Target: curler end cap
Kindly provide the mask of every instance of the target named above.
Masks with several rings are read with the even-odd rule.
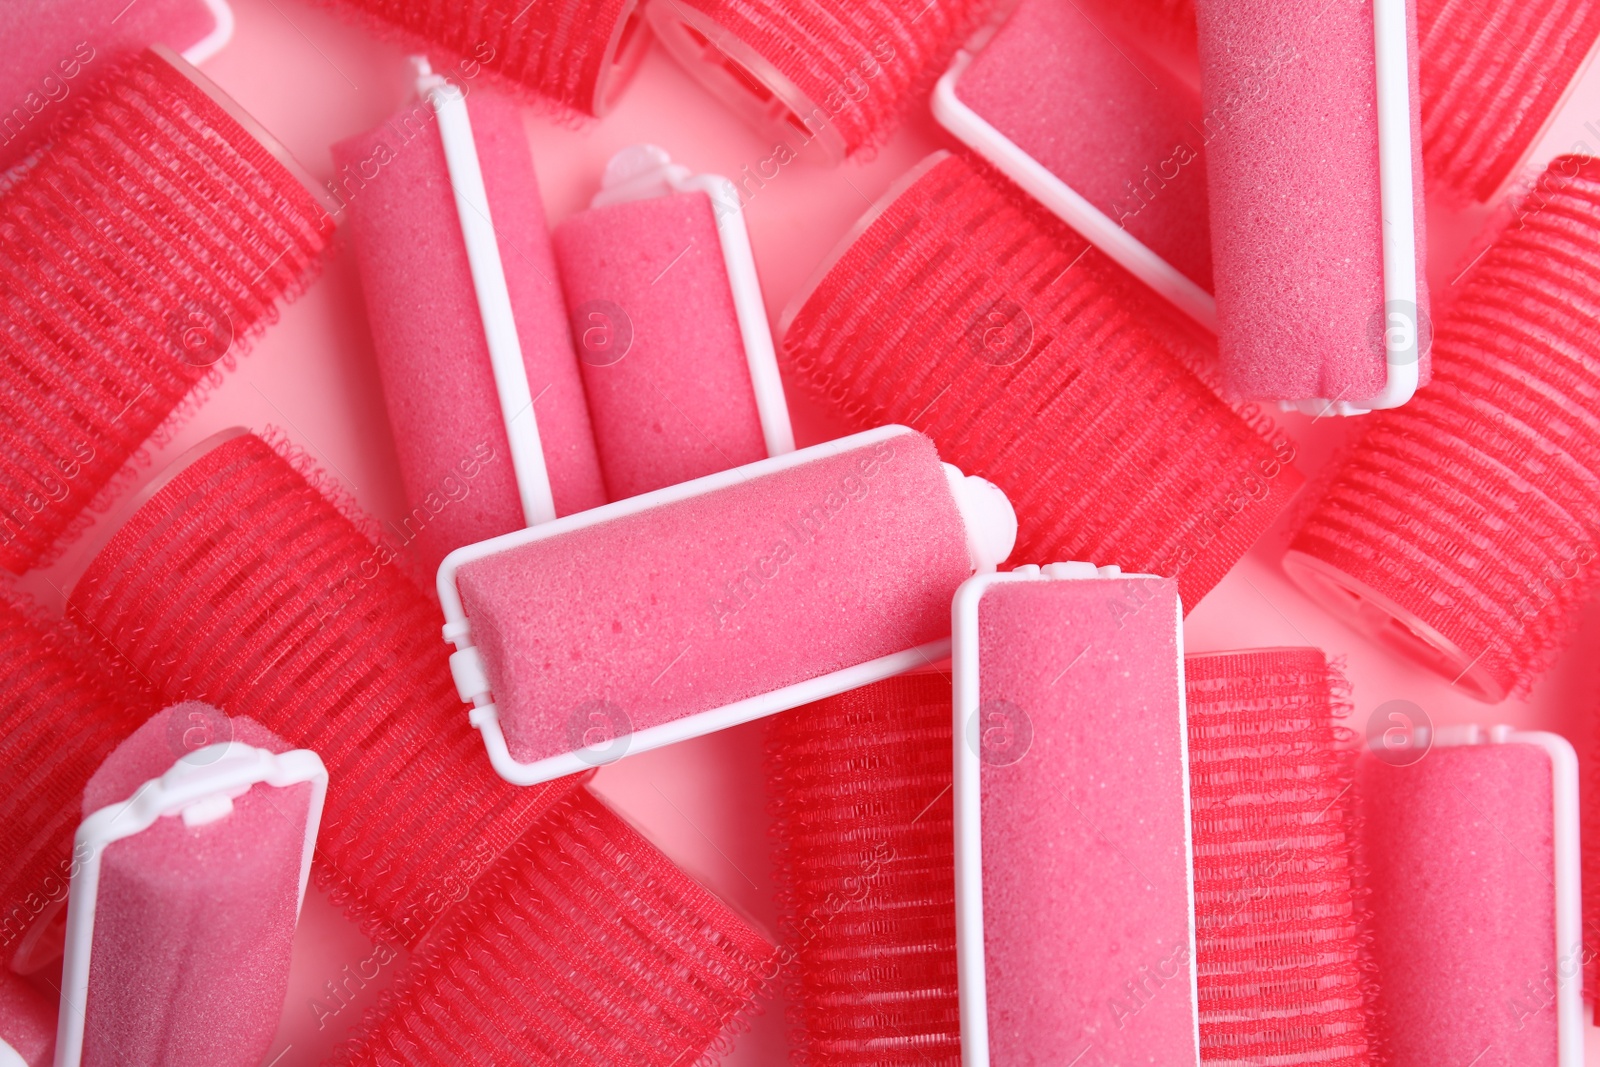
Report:
[[[980,477],[964,475],[958,468],[947,463],[944,467],[950,487],[966,529],[968,547],[975,572],[982,573],[993,571],[1008,558],[1016,543],[1018,523],[1014,509],[1003,491],[993,483]]]

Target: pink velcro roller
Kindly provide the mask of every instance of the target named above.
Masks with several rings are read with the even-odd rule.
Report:
[[[6,594],[0,596],[0,766],[7,767],[7,784],[0,792],[0,969],[29,974],[42,970],[60,955],[60,919],[72,870],[71,841],[80,818],[79,801],[88,779],[114,748],[154,711],[145,696],[104,670],[86,633]]]
[[[636,144],[612,157],[590,209],[564,221],[555,231],[554,243],[607,489],[612,499],[622,499],[793,450],[793,436],[737,190],[727,178],[692,174],[654,146]]]
[[[98,636],[108,657],[122,658],[167,701],[201,699],[255,720],[290,742],[319,752],[333,775],[316,864],[320,883],[373,936],[408,948],[422,939],[478,874],[574,783],[518,791],[505,785],[484,765],[476,737],[462,718],[436,628],[437,608],[399,571],[394,546],[369,539],[354,508],[300,455],[283,455],[261,438],[235,430],[198,447],[171,470],[101,551],[72,590],[68,609]]]
[[[930,440],[904,427],[888,426],[684,483],[459,550],[446,559],[438,578],[458,692],[469,704],[496,770],[509,781],[528,785],[772,713],[906,670],[945,654],[950,595],[975,570],[990,570],[1010,553],[1017,529],[1010,505],[994,486],[941,463]]]
[[[7,62],[0,70],[0,172],[17,164],[43,140],[54,120],[53,111],[97,81],[100,74],[147,45],[162,44],[179,51],[189,63],[198,64],[219,52],[231,37],[235,21],[227,0],[143,0],[133,5],[126,0],[13,0],[0,6],[0,40],[7,43]]]
[[[485,70],[564,108],[595,116],[603,116],[626,85],[650,41],[635,0],[469,0],[447,3],[420,3],[415,0],[342,0],[337,4],[379,30],[452,65],[455,72],[469,80]]]
[[[1581,1067],[1584,1057],[1582,975],[1586,950],[1581,924],[1577,759],[1570,745],[1557,734],[1513,731],[1507,727],[1450,726],[1433,729],[1423,748],[1381,747],[1363,755],[1360,783],[1373,920],[1374,955],[1379,968],[1379,1031],[1395,1063],[1415,1067]]]
[[[653,29],[673,56],[731,109],[764,135],[800,151],[815,142],[823,159],[834,161],[877,146],[887,137],[912,100],[919,99],[960,42],[988,16],[992,0],[651,0],[646,10]]]
[[[1282,401],[1313,414],[1349,414],[1404,404],[1428,378],[1428,323],[1425,277],[1414,24],[1407,0],[1264,4],[1250,0],[1196,0],[1219,347],[1227,388],[1240,397]]]
[[[355,1035],[327,1061],[338,1067],[404,1067],[509,1062],[547,1067],[678,1067],[709,1062],[723,1051],[779,968],[772,945],[728,906],[677,867],[587,790],[580,787],[565,796],[475,884],[451,919],[414,958]]]
[[[56,1067],[157,1063],[174,1067],[255,1067],[270,1047],[285,996],[295,927],[308,878],[328,775],[316,752],[296,750],[249,718],[229,719],[212,706],[185,702],[160,712],[131,734],[92,776],[83,795],[84,820],[76,834],[63,973]],[[212,744],[196,745],[196,731]]]
[[[953,603],[956,891],[962,1046],[964,1067],[1067,1062],[1198,1067],[1200,1061],[1181,635],[1182,614],[1175,581],[1080,563],[1056,563],[974,578],[963,586]]]
[[[479,90],[468,101],[456,86],[426,74],[417,83],[422,100],[378,127],[335,146],[338,192],[348,206],[373,339],[410,512],[401,524],[403,537],[417,541],[427,574],[454,548],[604,503],[605,493],[527,139],[518,110],[510,100]]]
[[[1040,206],[977,160],[940,153],[928,158],[867,215],[785,317],[782,351],[795,379],[853,429],[901,422],[926,432],[949,461],[998,485],[1015,505],[1020,524],[1017,559],[1035,563],[1064,558],[1117,559],[1138,570],[1177,577],[1185,608],[1194,606],[1246,551],[1300,486],[1293,446],[1254,404],[1231,411],[1197,374],[1214,361],[1213,340]]]
[[[975,53],[959,52],[934,92],[932,111],[941,124],[1126,270],[1168,298],[1198,322],[1214,331],[1215,319],[1200,94],[1141,53],[1136,44],[1106,32],[1071,0],[1025,0]]]
[[[28,982],[4,968],[0,968],[0,1067],[49,1067],[53,1064],[57,1024],[57,1007]]]
[[[957,993],[951,789],[951,692],[948,676],[941,671],[913,673],[864,686],[772,718],[767,725],[765,766],[773,809],[782,956],[797,1061],[813,1067],[955,1067],[960,1061],[960,1031]]]
[[[1193,655],[1185,659],[1195,885],[1201,1048],[1206,1064],[1243,1065],[1269,1063],[1286,1067],[1372,1067],[1383,1062],[1375,1038],[1372,952],[1356,861],[1355,751],[1350,734],[1337,720],[1348,711],[1346,684],[1318,649],[1287,648]]]
[[[272,139],[210,83],[171,52],[151,50],[131,59],[63,113],[46,152],[0,197],[0,391],[10,400],[0,418],[0,438],[8,460],[0,469],[0,566],[19,572],[40,562],[156,427],[235,360],[247,341],[276,319],[278,303],[300,292],[334,226],[312,183]]]
[[[1581,607],[1597,587],[1594,564],[1600,548],[1600,367],[1593,355],[1600,347],[1600,160],[1566,155],[1555,159],[1496,242],[1476,263],[1438,333],[1435,382],[1404,410],[1375,416],[1359,442],[1327,476],[1324,494],[1294,536],[1283,565],[1292,578],[1344,621],[1426,664],[1470,694],[1491,702],[1528,688],[1575,632]]]

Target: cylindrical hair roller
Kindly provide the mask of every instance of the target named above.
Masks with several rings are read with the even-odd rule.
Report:
[[[60,950],[58,916],[65,904],[72,867],[71,838],[80,818],[79,801],[86,782],[109,753],[151,713],[152,705],[130,686],[122,685],[95,660],[90,642],[72,627],[8,596],[0,596],[0,766],[7,767],[7,786],[0,794],[0,968],[31,973],[54,961]]]
[[[1568,155],[1554,160],[1513,221],[1476,265],[1438,333],[1435,380],[1407,409],[1374,417],[1355,448],[1330,472],[1323,497],[1295,535],[1283,564],[1293,579],[1351,625],[1415,656],[1479,699],[1497,701],[1532,684],[1575,628],[1575,613],[1597,586],[1593,565],[1600,543],[1600,403],[1600,252],[1600,160]]]
[[[1359,780],[1379,988],[1380,1034],[1395,1064],[1440,1067],[1476,1062],[1473,1067],[1575,1067],[1583,1061],[1582,977],[1585,949],[1581,927],[1576,756],[1568,742],[1554,734],[1470,726],[1437,728],[1418,759],[1403,750],[1379,750],[1363,755]]]
[[[1403,404],[1428,377],[1425,257],[1415,74],[1416,38],[1408,0],[1265,5],[1251,0],[1196,0],[1219,346],[1227,388],[1241,397],[1299,403],[1308,413],[1351,413]]]
[[[973,570],[990,570],[1008,555],[1016,533],[1010,505],[993,485],[942,464],[927,437],[893,425],[769,459],[459,550],[448,557],[438,576],[447,639],[457,644],[451,668],[497,770],[509,780],[529,784],[769,714],[909,669],[945,653],[951,597]],[[599,757],[588,740],[591,724],[606,727]]]
[[[421,100],[372,130],[335,146],[336,187],[349,212],[372,335],[410,512],[400,524],[399,537],[419,544],[421,565],[429,575],[451,549],[604,503],[606,496],[527,139],[517,107],[485,90],[430,104],[439,79],[423,78]],[[464,160],[451,157],[464,130],[461,152],[475,158],[479,183],[458,172]],[[479,222],[490,232],[483,248],[464,234]],[[503,286],[481,276],[490,253]],[[501,334],[496,314],[508,317]]]
[[[339,6],[356,13],[383,34],[394,36],[450,65],[450,75],[470,80],[487,70],[562,107],[594,116],[603,116],[620,93],[644,53],[649,37],[635,0],[552,0],[530,3],[526,0],[472,0],[450,4],[418,3],[413,0],[342,0]]]
[[[329,1058],[340,1067],[430,1067],[442,1063],[497,1062],[509,1054],[519,1063],[558,1067],[579,1062],[597,1067],[677,1067],[701,1062],[730,1038],[778,969],[772,946],[731,909],[680,869],[582,787],[569,793],[503,855],[364,1021],[363,1029]]]
[[[989,0],[651,0],[647,10],[654,31],[674,57],[732,110],[759,131],[797,152],[815,142],[824,158],[834,161],[881,144],[911,101],[920,100],[957,46],[984,21],[993,3]]]
[[[793,1045],[810,1067],[960,1064],[952,865],[950,684],[943,673],[915,673],[866,686],[772,718],[766,732],[766,770],[773,814],[780,928]]]
[[[729,181],[716,175],[692,175],[653,145],[627,147],[610,161],[593,207],[564,221],[555,231],[554,242],[606,486],[612,499],[622,499],[792,450],[793,440],[765,313],[736,191]]]
[[[219,363],[231,367],[241,345],[275,319],[277,303],[298,293],[332,230],[332,220],[293,161],[237,107],[174,54],[152,50],[132,59],[64,113],[46,151],[0,198],[0,434],[7,455],[0,465],[0,566],[19,572],[37,563],[147,437]]]
[[[7,969],[0,967],[0,1063],[10,1067],[51,1067],[54,1056],[57,1020],[57,1007],[26,981]]]
[[[539,790],[510,790],[486,767],[451,686],[449,666],[439,646],[436,609],[398,570],[392,546],[376,544],[273,447],[254,435],[239,434],[214,445],[176,473],[141,506],[93,561],[71,594],[69,606],[169,700],[204,699],[234,715],[249,716],[298,746],[317,750],[333,776],[318,854],[322,882],[374,932],[398,944],[412,944],[430,928],[491,858],[515,840],[570,783]]]
[[[904,190],[868,215],[794,314],[783,335],[783,352],[799,382],[854,428],[899,421],[928,433],[948,460],[999,485],[1014,503],[1020,520],[1017,560],[1098,559],[1178,578],[1183,605],[1191,609],[1246,551],[1301,483],[1290,443],[1251,430],[1272,423],[1251,406],[1234,413],[1185,365],[1183,353],[1210,353],[1210,341],[1150,292],[1004,180],[960,156],[934,156],[904,180]]]
[[[1354,750],[1337,717],[1345,713],[1343,681],[1317,649],[1270,649],[1188,656],[1185,660],[1202,1056],[1206,1064],[1365,1067],[1380,1062],[1373,1038],[1372,964],[1355,860]]]
[[[132,6],[125,0],[15,0],[0,6],[0,39],[8,42],[7,62],[0,71],[0,172],[20,163],[45,138],[56,116],[52,112],[91,88],[101,75],[132,53],[158,42],[178,51],[191,63],[201,63],[221,49],[232,35],[234,19],[226,0],[147,0]]]
[[[326,770],[313,752],[297,750],[249,718],[230,719],[209,705],[189,701],[159,712],[119,745],[88,782],[82,802],[62,986],[59,1067],[157,1063],[178,1067],[255,1067],[271,1046],[286,995],[294,934],[327,781]],[[210,733],[212,744],[191,745],[189,734]]]
[[[960,51],[935,92],[932,112],[944,126],[1107,255],[1211,330],[1216,325],[1199,92],[1164,70],[1115,30],[1110,34],[1078,6],[1059,0],[1025,0],[975,55]]]
[[[952,659],[954,672],[956,897],[963,1067],[1036,1063],[1094,1048],[1105,1063],[1199,1067],[1200,1063],[1181,636],[1182,615],[1175,581],[1078,563],[1056,563],[974,578],[955,597]]]

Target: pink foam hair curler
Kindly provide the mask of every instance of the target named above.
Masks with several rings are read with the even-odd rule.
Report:
[[[401,525],[402,536],[418,544],[424,570],[432,574],[448,550],[601,504],[606,496],[529,148],[517,107],[483,88],[466,97],[461,87],[430,73],[420,60],[419,102],[335,149],[338,190],[349,213],[370,324],[410,512]]]
[[[74,838],[75,861],[68,907],[56,1067],[132,1062],[235,1067],[257,1064],[272,1042],[285,995],[295,926],[306,886],[329,776],[316,752],[296,749],[248,718],[230,719],[208,705],[187,702],[158,713],[121,743],[89,781],[83,796],[84,819]],[[200,748],[183,744],[190,717],[228,735]]]
[[[1024,0],[997,29],[984,30],[957,55],[933,92],[933,113],[938,122],[1120,266],[1171,301],[1203,327],[1216,330],[1200,94],[1142,52],[1137,41],[1110,29],[1068,0]]]
[[[920,670],[854,689],[770,718],[766,727],[764,767],[773,815],[783,988],[790,1006],[791,1046],[813,1067],[956,1064],[960,1054],[951,792],[951,692],[948,674],[937,668]]]
[[[953,602],[953,653],[957,943],[960,980],[962,1063],[967,1067],[1056,1059],[1199,1066],[1200,1048],[1183,670],[1176,582],[1085,563],[1056,563],[972,578]]]
[[[607,489],[612,499],[621,499],[793,450],[794,442],[763,301],[736,188],[723,176],[692,173],[654,145],[633,145],[613,156],[589,209],[565,220],[554,232],[554,243]]]
[[[0,1067],[51,1067],[54,1056],[57,1021],[57,1007],[24,979],[6,969],[0,968]]]
[[[108,656],[123,659],[166,701],[200,699],[254,720],[290,742],[319,752],[332,776],[316,864],[319,884],[373,936],[406,948],[415,945],[442,919],[465,887],[575,782],[534,790],[510,790],[483,764],[476,739],[462,717],[436,629],[437,609],[399,570],[394,545],[368,536],[373,525],[302,454],[237,429],[203,442],[164,473],[91,563],[70,593],[69,612],[95,634]]]
[[[1199,375],[1210,371],[1215,349],[1206,334],[980,161],[939,152],[908,173],[861,221],[783,317],[781,355],[798,385],[855,430],[894,421],[922,429],[949,460],[998,485],[1014,503],[1020,524],[1016,560],[1036,563],[1065,558],[1117,559],[1131,568],[1178,577],[1184,606],[1192,608],[1246,550],[1301,485],[1292,445],[1255,404],[1229,409]]]
[[[82,515],[162,420],[197,403],[196,392],[216,383],[253,336],[275,320],[279,303],[300,293],[334,227],[317,187],[271,137],[203,77],[170,51],[156,48],[131,58],[63,111],[48,148],[0,197],[0,388],[15,400],[0,417],[9,457],[0,474],[0,565],[17,573],[51,558],[53,548],[88,520]]]
[[[671,54],[730,109],[763,134],[799,152],[816,143],[818,157],[834,162],[882,143],[912,101],[924,93],[962,39],[981,24],[992,6],[989,0],[928,0],[924,3],[881,0],[654,0],[645,8],[653,29]]]
[[[1531,686],[1575,631],[1578,611],[1596,586],[1593,563],[1600,540],[1600,379],[1590,354],[1600,339],[1593,322],[1600,311],[1600,162],[1585,156],[1558,157],[1518,208],[1518,215],[1472,268],[1437,337],[1435,382],[1404,410],[1374,417],[1360,439],[1327,474],[1322,496],[1294,534],[1283,567],[1301,587],[1346,623],[1427,665],[1474,697],[1493,703]]]
[[[490,1062],[512,1054],[516,1062],[552,1066],[581,1062],[599,1067],[674,1067],[707,1061],[725,1048],[779,968],[771,943],[728,906],[675,865],[584,787],[567,793],[479,879],[453,916],[411,961],[359,1030],[327,1061],[338,1067],[426,1067],[445,1062]]]
[[[1011,506],[994,486],[941,463],[929,439],[903,427],[889,426],[728,470],[455,551],[440,568],[438,585],[457,688],[500,776],[519,784],[534,784],[603,762],[744,722],[910,669],[946,653],[948,597],[975,570],[990,570],[1008,555],[1016,534]]]
[[[1280,402],[1314,414],[1351,414],[1403,405],[1428,378],[1429,321],[1427,312],[1414,18],[1407,0],[1349,3],[1264,5],[1246,0],[1196,0],[1219,348],[1226,384],[1232,395]]]

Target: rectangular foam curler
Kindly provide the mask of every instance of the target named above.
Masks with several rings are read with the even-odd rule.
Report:
[[[1248,0],[1196,0],[1219,347],[1227,388],[1242,398],[1276,400],[1312,414],[1352,414],[1404,404],[1428,377],[1428,321],[1425,279],[1415,24],[1407,0],[1264,4]]]
[[[1556,734],[1469,725],[1434,728],[1425,747],[1376,748],[1363,753],[1360,778],[1373,919],[1373,946],[1379,970],[1378,1016],[1381,1035],[1397,1062],[1413,1067],[1581,1067],[1583,1057],[1581,905],[1577,758],[1570,744]]]
[[[766,715],[893,675],[944,655],[948,648],[948,601],[962,581],[1005,560],[1015,540],[1015,515],[997,487],[940,462],[931,441],[906,427],[888,426],[697,479],[455,551],[440,566],[438,585],[456,685],[501,777],[528,785]]]
[[[1180,602],[1175,581],[1080,563],[1057,563],[973,578],[963,585],[953,603],[954,729],[957,941],[963,1065],[1084,1062],[1195,1067],[1200,1047]]]
[[[420,544],[423,567],[430,574],[451,549],[604,503],[606,496],[530,152],[518,108],[511,100],[480,89],[468,100],[457,86],[427,72],[421,62],[417,103],[335,149],[338,192],[349,211],[373,340],[411,514],[401,523],[403,536]]]
[[[933,92],[933,116],[946,128],[1108,256],[1210,330],[1215,328],[1201,107],[1198,93],[1142,54],[1134,43],[1109,35],[1071,0],[1024,0],[982,46],[959,52]]]
[[[316,752],[295,749],[248,718],[229,719],[212,706],[189,701],[156,714],[117,748],[90,780],[84,793],[85,818],[75,838],[75,869],[69,894],[56,1067],[134,1062],[197,1067],[248,1067],[257,1064],[270,1046],[285,995],[295,926],[306,887],[328,776]]]
[[[613,156],[589,208],[556,227],[554,245],[594,428],[595,441],[610,498],[622,499],[792,450],[794,442],[764,305],[736,188],[726,177],[691,173],[654,145],[633,145]]]

